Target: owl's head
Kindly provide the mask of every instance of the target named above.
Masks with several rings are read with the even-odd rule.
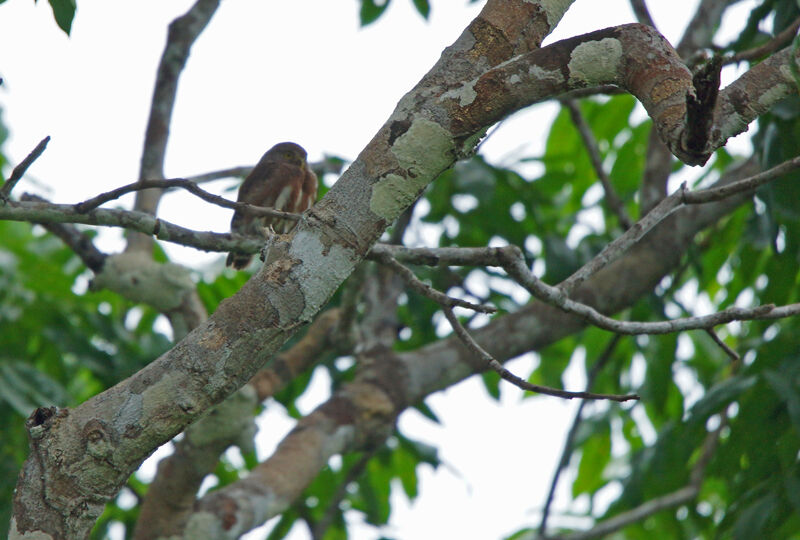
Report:
[[[307,152],[298,144],[291,142],[282,142],[274,146],[268,151],[264,157],[268,160],[294,164],[300,167],[304,167],[306,162]]]

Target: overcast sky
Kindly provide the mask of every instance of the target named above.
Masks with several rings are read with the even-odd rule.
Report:
[[[410,0],[395,0],[378,23],[359,29],[356,1],[302,0],[275,2],[241,0],[224,2],[195,45],[179,86],[166,162],[167,177],[185,176],[255,162],[272,144],[289,139],[304,145],[313,161],[328,153],[353,160],[387,118],[400,97],[417,82],[483,6],[462,0],[433,0],[429,22],[417,15]],[[132,3],[115,0],[79,0],[71,38],[56,28],[47,2],[11,0],[0,5],[0,108],[11,135],[3,150],[15,165],[46,135],[53,137],[46,151],[15,190],[34,191],[60,203],[76,202],[136,179],[156,67],[163,48],[168,23],[192,4],[189,0]],[[438,446],[446,465],[435,472],[423,466],[420,498],[409,508],[399,488],[395,491],[392,522],[383,534],[403,539],[430,538],[446,527],[451,537],[497,539],[527,525],[535,526],[575,403],[545,397],[520,401],[521,392],[506,385],[501,403],[488,400],[480,382],[474,378],[427,400],[445,424],[437,427],[410,411],[399,421],[406,435]],[[496,163],[539,152],[555,108],[550,104],[512,118],[481,150]],[[626,0],[577,0],[549,41],[635,20]],[[159,216],[189,228],[227,232],[231,213],[182,192],[165,196]],[[648,2],[659,28],[674,44],[698,1]],[[264,458],[293,424],[277,410],[261,419],[260,452]],[[222,266],[222,256],[166,244],[171,257],[194,268]],[[101,234],[100,248],[110,253],[121,249],[120,232],[111,229]],[[566,377],[573,390],[582,388],[580,350]],[[733,30],[740,28],[753,1],[747,1],[725,23]],[[511,369],[525,377],[531,371],[535,355],[509,363]],[[306,412],[325,397],[319,390],[300,404]],[[357,527],[353,539],[375,538],[372,527]],[[229,180],[208,186],[220,192],[235,182]],[[292,538],[306,538],[306,530],[298,528]],[[324,391],[326,384],[321,375],[314,386]],[[263,530],[248,538],[263,538]],[[130,206],[132,195],[120,203]]]

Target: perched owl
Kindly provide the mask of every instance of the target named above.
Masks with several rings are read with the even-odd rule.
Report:
[[[306,162],[307,153],[300,145],[290,142],[284,142],[276,145],[266,152],[241,185],[238,194],[238,201],[292,213],[302,213],[313,205],[316,201],[318,182],[316,175],[311,171]],[[258,234],[262,228],[271,226],[276,233],[286,233],[292,230],[297,222],[271,217],[249,216],[236,210],[231,221],[231,232],[242,234]],[[252,259],[252,255],[232,252],[227,257],[226,265],[240,270],[245,268]]]

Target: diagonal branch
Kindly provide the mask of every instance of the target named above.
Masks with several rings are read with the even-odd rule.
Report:
[[[139,180],[164,178],[163,169],[172,115],[180,76],[187,62],[192,46],[209,22],[219,5],[220,0],[197,0],[184,15],[175,19],[169,26],[167,41],[158,67],[141,159]],[[162,190],[137,191],[134,209],[155,216]],[[153,241],[152,237],[139,234],[131,234],[126,250],[146,250],[150,248]]]
[[[623,229],[626,230],[632,226],[632,220],[626,211],[623,203],[612,186],[611,181],[603,166],[597,142],[577,103],[573,100],[563,100],[562,102],[567,108],[570,114],[571,118],[581,137],[588,154],[591,162],[605,193],[605,198],[610,210],[616,215]]]
[[[617,320],[602,314],[590,306],[569,298],[561,288],[548,285],[541,281],[528,270],[520,252],[516,247],[506,251],[507,263],[504,267],[510,275],[536,298],[567,312],[573,314],[598,327],[612,332],[631,335],[648,334],[663,334],[698,329],[708,329],[718,325],[734,321],[774,319],[792,316],[800,313],[800,302],[778,307],[768,304],[750,308],[733,307],[706,316],[688,317],[666,321],[646,322]]]
[[[561,455],[555,468],[546,500],[542,511],[542,515],[538,531],[538,537],[545,537],[550,510],[561,475],[566,468],[573,453],[574,441],[577,435],[579,427],[582,421],[582,414],[587,402],[582,400],[578,406],[564,442]],[[608,361],[621,338],[620,334],[615,334],[611,339],[587,375],[586,392],[590,391],[597,376]]]
[[[37,145],[12,171],[10,176],[0,189],[0,200],[5,201],[9,198],[11,192],[18,182],[23,176],[29,167],[41,156],[50,140],[50,136],[45,136]]]
[[[587,392],[572,392],[539,385],[532,384],[512,373],[476,342],[459,320],[453,311],[454,306],[462,307],[484,313],[493,313],[495,309],[484,306],[480,306],[452,298],[420,281],[410,270],[398,262],[389,255],[385,254],[381,257],[380,262],[392,268],[411,288],[430,299],[438,303],[441,307],[454,332],[469,350],[484,362],[505,380],[524,390],[569,399],[577,398],[588,399],[603,399],[621,402],[640,398],[636,394],[625,395],[601,394]]]

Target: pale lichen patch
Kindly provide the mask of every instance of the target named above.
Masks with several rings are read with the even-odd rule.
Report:
[[[295,277],[304,300],[303,312],[299,316],[300,321],[309,321],[328,300],[330,291],[335,290],[350,274],[354,266],[354,252],[334,242],[326,247],[320,240],[317,234],[309,231],[299,230],[291,246],[289,254],[291,258],[299,260],[304,263],[294,267]]]
[[[423,189],[428,180],[420,177],[407,179],[395,174],[388,174],[373,185],[373,192],[370,201],[370,210],[377,215],[391,222],[399,216],[415,199],[419,190]]]
[[[464,107],[469,105],[474,102],[475,98],[477,97],[477,93],[474,88],[475,81],[464,84],[457,88],[451,90],[441,95],[445,98],[457,99],[459,102],[459,106]]]
[[[558,84],[563,83],[563,76],[560,71],[556,70],[548,70],[544,69],[539,66],[535,65],[531,65],[528,69],[528,74],[537,80],[542,81],[546,81],[551,80]]]
[[[612,38],[605,38],[598,41],[591,41],[578,45],[573,49],[568,66],[571,78],[577,79],[589,85],[612,82],[616,78],[618,67],[622,59],[623,51],[620,41]]]
[[[539,0],[539,4],[544,8],[547,18],[548,23],[551,28],[557,25],[567,10],[574,1],[575,0]]]
[[[401,168],[405,171],[405,175],[390,173],[379,179],[372,187],[370,202],[370,208],[373,213],[389,221],[393,221],[409,205],[413,202],[424,187],[437,175],[455,161],[455,146],[451,134],[437,123],[424,118],[415,118],[407,131],[397,138],[391,149]]]

